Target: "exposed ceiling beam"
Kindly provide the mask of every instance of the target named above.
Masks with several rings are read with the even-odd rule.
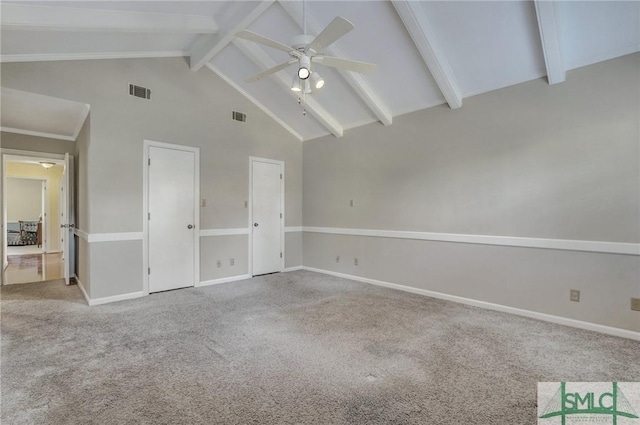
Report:
[[[218,25],[214,17],[195,15],[185,15],[109,10],[101,10],[88,8],[2,4],[1,9],[1,24],[3,30],[39,30],[86,31],[109,31],[163,33],[217,33]]]
[[[428,20],[419,1],[401,0],[392,0],[392,3],[410,35],[428,68],[451,109],[461,108],[462,104],[462,97],[461,92],[452,69],[444,53],[438,44],[435,32]]]
[[[390,110],[380,97],[361,74],[345,71],[337,70],[360,97],[364,103],[368,106],[371,111],[384,125],[388,125],[392,124],[392,115]],[[279,3],[294,21],[299,25],[302,20],[302,4],[299,2],[279,0]],[[323,28],[319,22],[310,12],[307,7],[305,13],[307,30],[314,34],[319,34]],[[348,57],[339,46],[337,42],[325,49],[325,53],[338,57]]]
[[[553,84],[564,82],[566,78],[566,72],[563,61],[558,20],[556,10],[556,2],[549,0],[534,0],[543,53],[546,67],[548,83]]]
[[[216,67],[210,63],[207,63],[206,66],[246,98],[289,132],[300,141],[304,140],[302,136],[282,119],[265,106],[255,98],[252,96],[238,84]]]
[[[236,33],[243,30],[260,16],[273,4],[274,0],[261,0],[256,7],[255,2],[244,2],[239,4],[239,8],[231,19],[225,19],[219,34],[203,36],[195,43],[190,53],[190,66],[191,70],[196,71],[201,68],[234,39]]]
[[[304,103],[306,110],[324,126],[328,130],[337,137],[343,137],[343,129],[340,123],[311,96],[306,96]],[[267,69],[277,65],[267,54],[253,43],[235,38],[232,43],[261,69]],[[294,98],[299,99],[298,95],[290,89],[291,81],[291,75],[283,71],[274,74],[274,79],[282,86],[284,90]]]
[[[0,54],[0,63],[21,62],[61,61],[70,60],[89,60],[112,59],[158,58],[175,57],[183,57],[188,56],[188,52],[178,51],[141,51],[137,52],[95,52],[73,53],[45,53],[4,55]]]

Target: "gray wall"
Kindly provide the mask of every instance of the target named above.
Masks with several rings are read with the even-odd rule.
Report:
[[[466,99],[462,108],[454,111],[442,106],[395,118],[392,126],[374,124],[347,131],[342,139],[327,137],[304,143],[304,226],[317,226],[378,229],[625,242],[640,242],[640,190],[639,149],[640,55],[636,54],[598,64],[568,73],[566,83],[550,86],[542,79]],[[354,208],[348,205],[353,198]]]
[[[143,228],[142,203],[143,143],[145,139],[199,147],[201,163],[201,197],[207,198],[207,206],[201,209],[201,229],[248,227],[248,212],[244,205],[248,198],[249,178],[249,155],[285,161],[286,172],[285,203],[285,226],[300,226],[302,222],[301,202],[302,178],[301,164],[302,143],[206,68],[193,73],[184,58],[150,59],[42,62],[2,64],[2,86],[91,104],[90,141],[83,160],[87,163],[88,218],[81,221],[85,231],[95,233],[141,232]],[[142,291],[142,272],[126,277],[126,283],[108,284],[97,276],[96,270],[106,270],[116,264],[127,270],[142,270],[142,253],[131,256],[131,243],[125,241],[108,243],[122,247],[98,248],[103,255],[95,255],[92,242],[90,261],[92,298]],[[229,259],[235,252],[235,244],[228,245],[228,251],[218,245],[210,252],[205,249],[212,244],[203,242],[202,262],[214,260],[219,256]],[[128,96],[128,83],[138,84],[152,89],[152,101]],[[247,113],[247,123],[240,123],[231,119],[232,109]],[[205,266],[205,280],[212,275]]]
[[[2,148],[22,150],[37,152],[56,153],[56,154],[73,153],[75,149],[75,142],[56,139],[5,132],[0,132],[0,141]],[[2,64],[2,71],[4,71],[6,64]],[[4,78],[0,81],[4,82]]]
[[[396,230],[483,235],[640,243],[640,167],[639,163],[640,55],[635,54],[569,72],[565,83],[550,86],[542,79],[466,99],[462,108],[454,111],[442,106],[395,118],[392,126],[371,125],[347,131],[343,139],[328,137],[305,142],[303,154],[303,226]],[[640,315],[629,310],[630,296],[640,297],[640,259],[636,256],[586,253],[321,234],[305,232],[303,239],[303,265],[361,276],[525,309],[640,331]],[[568,288],[582,289],[582,303],[568,302]],[[335,255],[341,255],[345,260],[336,264]],[[353,258],[359,257],[360,266],[353,266]]]

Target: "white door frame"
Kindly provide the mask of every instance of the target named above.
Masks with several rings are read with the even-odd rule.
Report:
[[[194,254],[195,258],[194,265],[194,287],[200,286],[200,243],[199,239],[200,227],[200,149],[196,147],[187,146],[149,140],[144,139],[143,147],[143,218],[143,291],[145,295],[149,295],[149,276],[148,272],[149,264],[149,225],[148,221],[149,207],[149,147],[157,147],[189,152],[194,153],[195,170],[194,175],[194,184],[195,188],[194,205],[195,226],[194,233]]]
[[[1,270],[4,270],[8,265],[6,252],[7,240],[6,228],[7,218],[6,203],[7,203],[5,187],[6,187],[6,163],[8,157],[15,156],[21,157],[22,160],[25,157],[33,159],[44,159],[57,160],[59,161],[52,161],[64,165],[64,155],[52,153],[31,151],[3,148],[0,152],[2,156],[2,161],[0,161],[0,173],[2,177],[0,180],[0,191],[2,194],[1,205],[2,203],[2,218],[0,224],[0,229],[2,232],[2,242],[0,245],[0,250],[2,253],[2,263]],[[0,273],[0,283],[3,283],[2,278],[3,273]]]
[[[249,232],[248,251],[248,272],[250,276],[253,276],[253,218],[252,210],[253,198],[253,162],[260,162],[272,164],[280,166],[280,171],[282,175],[282,179],[280,181],[280,191],[282,218],[280,221],[280,236],[280,252],[282,252],[282,257],[280,261],[280,272],[284,272],[285,258],[286,258],[284,237],[285,237],[284,227],[285,219],[285,162],[283,161],[251,156],[249,158],[249,195],[248,206],[249,210],[248,219]]]

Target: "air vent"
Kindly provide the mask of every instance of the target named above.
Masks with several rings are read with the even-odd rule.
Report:
[[[147,88],[140,86],[132,84],[129,84],[129,94],[133,96],[145,99],[150,100],[151,96],[151,90]]]
[[[232,113],[232,119],[238,121],[242,122],[246,122],[246,114],[240,112],[234,111]]]

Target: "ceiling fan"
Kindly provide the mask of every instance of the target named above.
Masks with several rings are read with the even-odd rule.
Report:
[[[354,29],[354,25],[346,19],[339,16],[335,18],[316,37],[306,34],[306,24],[304,16],[304,1],[303,4],[303,34],[294,37],[290,46],[247,30],[238,32],[235,36],[258,43],[286,52],[291,56],[291,60],[278,65],[257,74],[247,79],[246,82],[256,82],[294,64],[298,65],[297,73],[294,77],[291,88],[295,92],[311,93],[310,78],[314,89],[321,89],[324,85],[324,81],[317,72],[312,69],[312,64],[318,64],[339,69],[362,73],[371,73],[376,68],[375,64],[330,56],[321,54],[327,47],[349,32]]]

